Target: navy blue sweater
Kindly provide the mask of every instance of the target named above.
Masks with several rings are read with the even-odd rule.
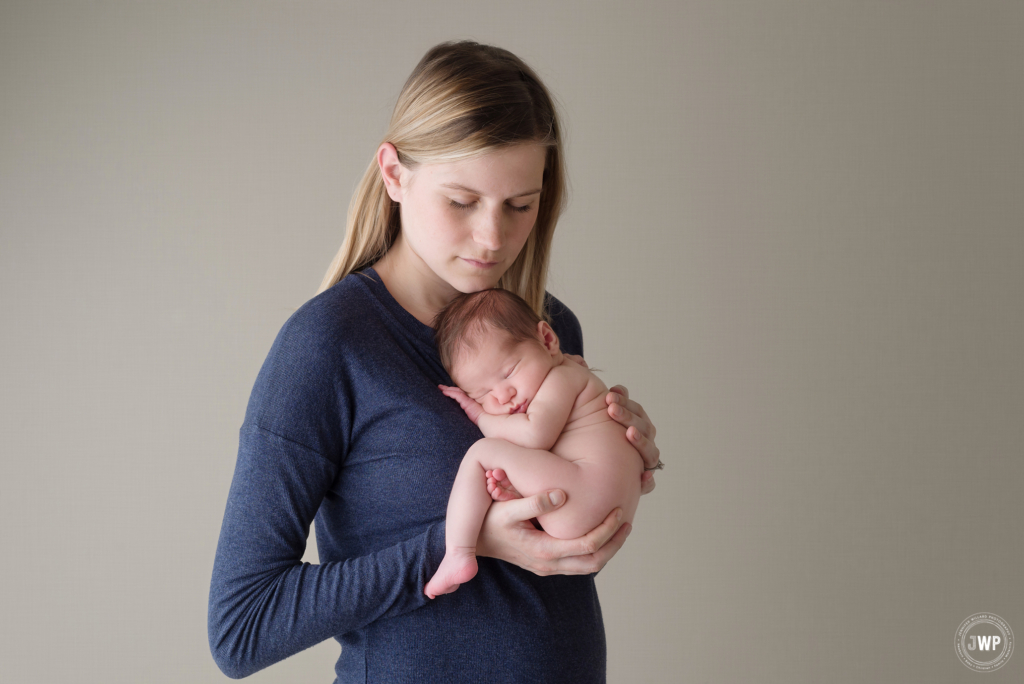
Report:
[[[444,523],[448,497],[462,457],[481,435],[456,403],[440,394],[437,384],[453,384],[438,359],[431,328],[418,321],[393,299],[374,270],[351,274],[301,307],[282,327],[257,378],[240,432],[239,450],[214,564],[209,604],[209,641],[216,663],[231,678],[243,677],[334,636],[343,646],[335,682],[603,682],[605,677],[606,649],[602,618],[593,576],[538,576],[502,561],[481,557],[478,576],[452,593],[429,601],[422,590],[444,557]],[[582,354],[582,331],[574,314],[549,295],[547,306],[564,352]],[[320,565],[302,563],[310,523],[315,520]]]

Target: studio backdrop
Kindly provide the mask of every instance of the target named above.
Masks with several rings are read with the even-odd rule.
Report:
[[[207,644],[207,603],[213,561],[249,392],[275,335],[289,316],[314,294],[342,238],[349,197],[376,149],[405,78],[429,47],[465,37],[512,50],[535,69],[557,99],[566,129],[571,201],[556,231],[548,289],[578,314],[587,357],[608,385],[623,383],[653,418],[665,468],[639,507],[632,536],[597,579],[607,636],[609,682],[1021,682],[1024,654],[1016,653],[992,674],[977,673],[961,654],[992,660],[998,653],[960,629],[974,614],[993,614],[1024,636],[1024,557],[1018,528],[1024,516],[1024,3],[1009,1],[804,2],[800,1],[518,2],[4,2],[0,17],[0,679],[11,682],[192,683],[224,681]],[[330,682],[340,646],[331,640],[251,676],[252,682]],[[318,562],[313,536],[305,560]]]

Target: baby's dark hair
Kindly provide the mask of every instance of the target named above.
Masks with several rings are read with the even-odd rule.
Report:
[[[506,290],[500,289],[490,289],[471,293],[458,294],[434,319],[435,339],[442,363],[450,375],[458,350],[463,347],[475,348],[475,342],[487,327],[507,332],[515,343],[537,339],[537,326],[542,320],[522,298]]]

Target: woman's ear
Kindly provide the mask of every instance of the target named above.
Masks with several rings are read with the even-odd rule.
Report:
[[[542,344],[549,353],[553,356],[560,351],[558,337],[549,324],[545,321],[540,321],[537,326],[538,336]]]
[[[385,142],[378,148],[376,160],[380,168],[387,192],[391,199],[397,203],[401,202],[403,189],[402,178],[404,169],[399,160],[397,151],[392,143]]]

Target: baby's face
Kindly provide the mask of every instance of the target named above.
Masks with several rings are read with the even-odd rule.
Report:
[[[487,413],[496,415],[525,412],[550,370],[561,362],[557,339],[551,332],[549,339],[541,332],[536,339],[516,343],[506,332],[490,330],[475,341],[474,349],[464,348],[458,355],[452,371],[453,379],[468,396],[478,402]]]

